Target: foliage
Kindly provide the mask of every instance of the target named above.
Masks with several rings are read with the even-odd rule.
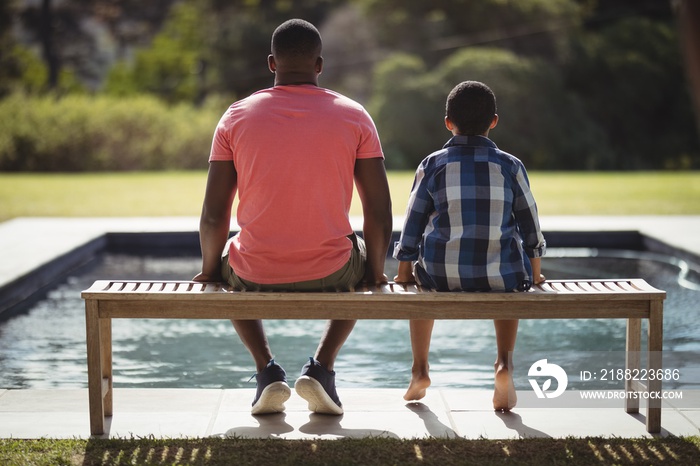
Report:
[[[240,0],[231,2],[187,0],[173,5],[160,32],[155,36],[149,47],[138,51],[134,59],[121,61],[108,77],[104,91],[123,95],[142,92],[154,93],[169,102],[201,102],[208,93],[225,93],[233,95],[246,95],[263,87],[268,87],[272,82],[266,59],[270,51],[270,35],[277,25],[290,17],[303,17],[320,25],[331,5],[341,2],[330,0],[305,1],[301,6],[296,3],[283,1],[271,2],[271,6],[255,0]]]
[[[393,50],[399,49],[406,52],[420,55],[426,62],[433,64],[458,48],[486,44],[531,56],[558,57],[567,30],[576,27],[581,19],[581,8],[578,3],[570,0],[533,0],[513,2],[498,0],[471,1],[467,0],[443,0],[430,2],[394,0],[359,0],[359,4],[375,24],[381,44]]]
[[[44,89],[46,85],[48,76],[46,68],[42,61],[33,53],[25,47],[14,43],[7,38],[2,48],[4,51],[0,57],[0,96],[4,96],[13,92],[17,92],[21,91],[33,94],[38,93]]]
[[[586,111],[605,131],[613,156],[609,164],[613,169],[699,168],[700,164],[697,154],[700,150],[690,100],[689,90],[684,82],[677,33],[669,25],[643,18],[629,18],[595,32],[583,33],[572,37],[571,60],[565,69],[568,88],[582,96]]]
[[[444,112],[440,110],[440,90],[428,82],[432,76],[428,74],[426,66],[419,57],[398,53],[377,66],[374,77],[375,89],[367,109],[372,114],[379,131],[386,157],[386,164],[389,169],[414,169],[422,158],[429,153],[439,148],[440,139],[446,139],[447,134],[443,124]]]
[[[199,56],[204,44],[204,29],[200,28],[204,21],[200,9],[192,3],[182,3],[173,5],[163,29],[154,39],[150,48],[138,51],[132,64],[122,60],[116,64],[108,75],[104,87],[104,92],[113,95],[134,95],[140,93],[154,94],[169,103],[184,102],[194,102],[200,93],[199,84],[204,78]]]
[[[499,124],[490,135],[502,149],[515,154],[530,168],[543,169],[586,169],[604,166],[607,154],[602,131],[586,117],[577,98],[566,93],[560,76],[552,66],[539,59],[523,57],[502,49],[478,47],[460,49],[428,73],[426,65],[417,57],[396,55],[378,67],[375,77],[376,92],[370,107],[381,133],[389,168],[413,168],[428,154],[440,148],[451,135],[444,129],[445,102],[447,94],[457,83],[467,80],[477,80],[487,83],[494,91],[498,101]]]
[[[676,27],[669,0],[521,0],[439,0],[430,2],[389,0],[306,0],[302,2],[249,0],[48,0],[41,2],[0,2],[0,100],[17,92],[29,95],[61,95],[89,92],[131,98],[145,93],[193,114],[211,98],[232,101],[273,83],[266,61],[271,33],[281,21],[298,16],[317,24],[324,38],[325,67],[320,83],[367,104],[378,125],[390,168],[414,168],[420,159],[443,144],[449,135],[441,124],[445,97],[452,86],[465,79],[483,80],[496,91],[501,121],[492,135],[500,147],[523,159],[531,169],[700,169],[700,141],[683,72]],[[58,147],[80,143],[60,140],[62,134],[49,128],[43,131],[60,139],[46,144]],[[45,170],[56,168],[31,162],[12,166]],[[13,151],[23,151],[26,143],[15,140]],[[14,157],[30,160],[36,156],[31,151]],[[164,132],[153,122],[154,140]],[[114,134],[129,134],[133,129],[115,129]],[[155,154],[160,150],[146,144],[140,146]],[[7,131],[0,127],[0,139],[7,141]],[[129,125],[122,116],[113,122]],[[7,149],[0,156],[7,163]],[[92,162],[89,169],[103,166]]]
[[[201,168],[206,166],[206,156],[211,139],[211,134],[222,110],[206,107],[198,110],[189,105],[168,106],[154,97],[140,96],[127,99],[105,97],[92,97],[76,94],[58,98],[53,96],[31,97],[15,94],[0,102],[0,170],[13,171],[66,171],[163,169],[176,167],[185,168]]]

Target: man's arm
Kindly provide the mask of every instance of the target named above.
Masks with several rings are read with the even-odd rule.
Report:
[[[221,281],[221,256],[229,234],[232,203],[237,189],[237,174],[233,162],[212,161],[209,166],[207,183],[200,221],[200,244],[202,256],[202,271],[192,280],[202,282]]]
[[[354,174],[355,182],[362,205],[364,221],[363,226],[363,234],[367,249],[367,263],[364,281],[369,285],[382,283],[386,283],[388,279],[384,273],[384,266],[392,231],[392,211],[390,193],[383,159],[379,158],[356,159]]]

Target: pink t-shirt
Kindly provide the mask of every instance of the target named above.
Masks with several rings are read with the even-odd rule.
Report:
[[[222,117],[215,132],[209,161],[233,161],[238,175],[238,204],[237,219],[241,231],[231,243],[230,264],[240,277],[261,284],[297,282],[322,278],[340,269],[350,257],[351,243],[347,237],[352,231],[349,221],[355,159],[384,157],[373,120],[361,105],[335,92],[311,85],[290,85],[265,89],[233,104]]]

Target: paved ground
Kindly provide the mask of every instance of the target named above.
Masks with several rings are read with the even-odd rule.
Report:
[[[644,413],[629,416],[622,408],[536,408],[519,407],[509,414],[499,414],[490,409],[490,392],[433,387],[423,403],[406,404],[401,397],[403,389],[360,389],[340,390],[346,412],[341,418],[309,414],[303,401],[294,395],[288,403],[286,414],[252,417],[249,412],[253,389],[219,390],[164,389],[115,389],[115,415],[110,421],[108,435],[117,437],[154,435],[158,437],[228,435],[251,437],[330,438],[382,435],[408,438],[432,436],[452,436],[498,438],[587,436],[613,436],[632,437],[647,436],[644,425]],[[108,232],[191,232],[197,230],[198,219],[188,218],[120,218],[84,219],[20,218],[0,224],[0,298],[11,288],[27,286],[25,278],[58,258],[63,258],[58,262],[70,262],[77,250],[89,243],[98,249],[100,239]],[[0,390],[0,437],[27,438],[50,437],[89,437],[87,389],[29,390]],[[636,231],[681,252],[700,258],[700,216],[671,216],[667,217],[543,217],[542,222],[543,231],[595,232]],[[700,391],[685,390],[682,403],[665,403],[662,416],[662,435],[700,435]],[[400,227],[402,219],[396,218],[395,225]]]
[[[344,389],[338,389],[346,412],[341,416],[311,414],[306,408],[306,403],[293,392],[285,413],[252,417],[250,408],[254,389],[115,389],[114,415],[108,422],[106,437],[182,437],[233,436],[253,438],[278,437],[288,439],[301,439],[381,436],[401,438],[452,437],[503,439],[534,437],[556,438],[596,436],[633,438],[651,436],[646,432],[644,410],[634,415],[625,413],[620,401],[617,408],[518,408],[507,414],[494,412],[490,407],[492,393],[486,390],[465,390],[431,388],[422,403],[407,403],[402,399],[403,389]],[[0,390],[0,438],[89,438],[87,389],[70,390]],[[700,435],[700,391],[685,390],[681,403],[665,403],[662,410],[662,436]]]

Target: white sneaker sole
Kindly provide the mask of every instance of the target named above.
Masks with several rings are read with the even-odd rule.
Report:
[[[343,409],[334,402],[328,395],[321,384],[313,378],[308,376],[300,376],[295,383],[295,390],[297,394],[308,402],[308,409],[316,413],[325,414],[339,415],[343,414]]]
[[[262,414],[267,414],[283,412],[285,409],[284,403],[291,397],[291,389],[285,382],[279,381],[270,384],[263,390],[260,397],[253,407],[252,406],[251,414],[255,415]]]

